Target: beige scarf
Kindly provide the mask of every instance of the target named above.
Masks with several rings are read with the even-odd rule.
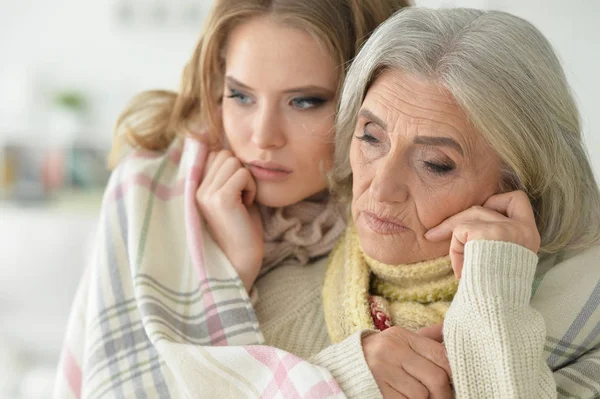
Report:
[[[265,245],[264,250],[263,264],[259,277],[267,273],[275,267],[284,263],[298,264],[302,265],[306,264],[312,259],[329,254],[337,241],[344,231],[346,226],[345,219],[336,202],[327,198],[308,200],[283,208],[270,208],[262,206],[260,208],[263,224]]]
[[[366,329],[383,330],[393,325],[415,331],[421,328],[441,323],[458,286],[458,281],[455,277],[448,256],[418,263],[392,266],[381,263],[367,256],[362,249],[354,228],[350,225],[331,254],[323,288],[323,298],[325,318],[330,337],[333,343],[341,341],[355,332]]]

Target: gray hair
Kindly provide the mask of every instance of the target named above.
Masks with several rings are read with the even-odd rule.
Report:
[[[555,253],[561,250],[580,250],[600,243],[600,194],[582,140],[578,112],[558,58],[546,38],[529,22],[504,12],[463,9],[448,9],[436,10],[413,8],[400,11],[383,23],[362,48],[350,69],[342,91],[336,126],[335,166],[330,177],[332,191],[346,201],[351,194],[352,176],[349,159],[349,150],[359,110],[369,87],[385,69],[397,69],[432,80],[451,93],[476,129],[498,154],[503,163],[503,190],[521,189],[527,193],[533,206],[542,240],[540,255]]]

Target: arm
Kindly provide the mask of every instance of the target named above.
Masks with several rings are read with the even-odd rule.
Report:
[[[350,398],[382,398],[381,393],[366,361],[362,346],[362,339],[376,332],[365,330],[354,334],[339,343],[331,345],[309,359],[311,363],[322,367],[328,370],[336,380],[343,391]]]
[[[453,374],[455,391],[458,398],[484,397],[526,398],[556,398],[556,385],[552,373],[545,360],[544,347],[546,332],[544,321],[539,312],[530,306],[531,289],[538,257],[530,250],[515,244],[496,241],[472,241],[466,244],[463,271],[458,291],[445,319],[444,326],[444,338]]]

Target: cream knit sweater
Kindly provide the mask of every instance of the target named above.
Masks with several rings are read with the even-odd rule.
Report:
[[[600,271],[598,265],[600,248],[593,248],[559,263],[560,259],[551,258],[537,266],[537,256],[523,247],[503,242],[477,241],[467,244],[463,276],[455,299],[446,317],[444,327],[445,341],[453,374],[456,398],[511,398],[600,397],[600,313],[597,304],[600,299]],[[381,395],[365,361],[360,342],[361,334],[356,334],[338,344],[330,346],[322,310],[321,293],[326,264],[326,259],[307,266],[283,266],[262,277],[255,285],[258,295],[255,307],[260,325],[268,345],[276,346],[328,368],[349,397],[378,399]]]
[[[333,346],[329,339],[322,309],[321,292],[328,259],[323,258],[313,263],[303,266],[293,264],[280,266],[259,279],[254,286],[256,294],[255,309],[259,323],[267,345],[274,346],[309,360],[310,362],[327,368],[349,398],[380,398],[381,394],[367,364],[362,351],[361,338],[373,332],[366,331],[356,334]]]

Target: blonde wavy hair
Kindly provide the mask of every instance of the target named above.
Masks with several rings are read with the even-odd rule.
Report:
[[[336,125],[335,165],[330,177],[332,191],[346,201],[351,197],[352,175],[349,159],[349,150],[359,111],[369,87],[381,72],[387,69],[399,69],[434,81],[451,93],[475,127],[503,160],[503,190],[522,190],[527,193],[533,206],[542,241],[540,256],[564,250],[581,250],[600,243],[600,194],[583,144],[578,112],[558,58],[546,38],[529,22],[503,12],[457,9],[432,10],[422,9],[407,9],[399,12],[380,26],[363,47],[349,71],[341,96]]]
[[[229,32],[237,25],[255,16],[267,15],[284,24],[299,28],[309,33],[332,54],[334,60],[340,67],[338,88],[343,82],[347,65],[356,54],[359,48],[377,26],[399,9],[410,4],[407,0],[216,0],[207,19],[200,39],[191,58],[185,67],[178,92],[159,90],[143,92],[134,98],[118,119],[114,131],[114,143],[109,158],[109,166],[114,167],[130,147],[160,151],[165,149],[178,136],[193,135],[215,147],[222,143],[222,127],[219,107],[222,97],[225,61],[224,56]]]

